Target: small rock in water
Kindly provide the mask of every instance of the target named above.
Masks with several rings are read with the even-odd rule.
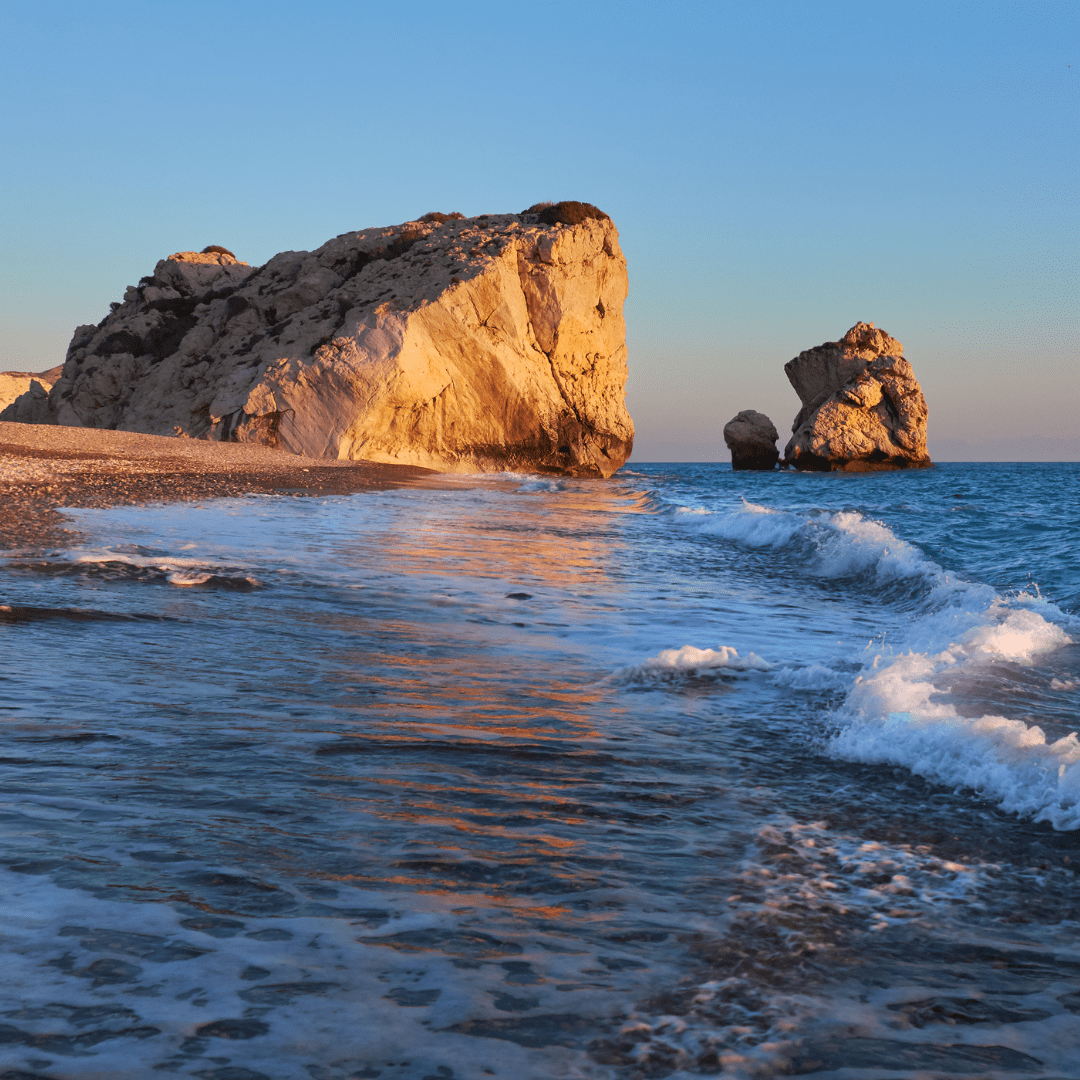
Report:
[[[249,1018],[237,1019],[228,1018],[214,1021],[202,1025],[196,1029],[196,1035],[200,1037],[210,1037],[228,1039],[250,1039],[266,1033],[270,1030],[270,1026],[264,1021]]]
[[[723,432],[724,440],[732,453],[732,470],[745,470],[768,471],[774,469],[780,456],[776,445],[779,435],[772,421],[765,415],[754,410],[742,410],[724,426]]]

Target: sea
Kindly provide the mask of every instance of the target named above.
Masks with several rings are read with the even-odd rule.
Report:
[[[608,482],[519,474],[438,478],[389,490],[322,498],[281,495],[63,512],[72,543],[4,552],[0,567],[0,1078],[23,1080],[190,1076],[208,1080],[511,1080],[814,1076],[818,1080],[1080,1078],[1080,464],[942,464],[932,469],[870,474],[746,473],[722,464],[630,464]]]

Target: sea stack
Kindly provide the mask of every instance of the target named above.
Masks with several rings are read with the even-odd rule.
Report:
[[[277,446],[307,456],[427,466],[441,471],[527,469],[583,476],[610,476],[631,454],[634,427],[625,406],[627,359],[623,305],[629,285],[616,227],[606,214],[587,203],[536,205],[519,214],[478,215],[431,213],[404,224],[343,234],[311,252],[284,251],[259,268],[246,265],[221,246],[171,255],[128,291],[101,323],[76,329],[61,376],[48,394],[22,395],[0,418]]]
[[[779,435],[772,421],[765,415],[754,410],[742,410],[724,426],[723,436],[732,456],[732,469],[737,471],[744,470],[768,471],[774,469],[780,456],[776,445]]]
[[[815,471],[864,471],[927,467],[931,465],[926,446],[927,404],[900,342],[870,324],[859,322],[839,340],[804,351],[785,365],[785,372],[803,404],[792,426],[793,434],[785,450],[785,462],[797,469]]]

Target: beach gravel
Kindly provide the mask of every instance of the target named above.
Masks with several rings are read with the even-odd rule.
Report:
[[[336,495],[397,487],[434,474],[424,468],[354,461],[315,460],[262,447],[84,428],[0,422],[0,550],[65,544],[74,535],[57,511],[66,507],[100,507],[269,493],[301,495]]]

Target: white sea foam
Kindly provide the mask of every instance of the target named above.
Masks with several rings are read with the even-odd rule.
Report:
[[[777,667],[772,676],[772,681],[778,685],[798,690],[811,691],[843,690],[850,686],[852,678],[851,672],[842,672],[818,663],[801,666],[788,665]]]
[[[214,577],[213,573],[185,570],[183,571],[176,571],[169,573],[166,580],[171,584],[181,586],[194,586],[206,583]]]
[[[245,588],[256,588],[261,584],[259,580],[242,569],[223,565],[209,565],[205,559],[188,558],[180,556],[151,556],[107,549],[102,551],[81,553],[73,560],[78,566],[113,565],[129,566],[136,571],[155,571],[163,576],[168,584],[180,587],[194,587],[216,582],[226,586]]]
[[[839,512],[817,516],[812,522],[818,530],[818,571],[822,576],[838,578],[873,571],[881,581],[923,577],[936,584],[944,577],[940,567],[928,560],[917,548],[894,535],[888,527],[857,512]]]
[[[618,683],[636,683],[670,680],[685,676],[757,671],[771,671],[774,665],[751,653],[741,657],[735,648],[720,645],[717,649],[702,649],[687,644],[678,649],[663,650],[657,656],[649,658],[640,664],[619,669],[611,677],[611,681]]]
[[[752,547],[781,547],[806,528],[806,520],[795,514],[774,510],[743,500],[742,505],[727,512],[717,513],[698,508],[678,507],[675,512],[677,523],[697,529],[704,534],[716,535]]]
[[[1060,830],[1080,828],[1080,744],[1075,733],[1050,742],[1041,728],[1004,715],[963,716],[963,693],[948,684],[977,685],[990,694],[1008,684],[1008,665],[1027,666],[1072,640],[1052,618],[1061,614],[1051,605],[1025,594],[1007,601],[981,586],[956,583],[952,606],[931,611],[914,621],[907,638],[908,652],[877,655],[852,688],[837,717],[840,727],[829,743],[830,751],[850,760],[896,764],[935,782],[975,790],[1005,810],[1047,821]]]
[[[816,577],[834,579],[871,573],[881,583],[922,579],[927,587],[942,594],[941,599],[960,586],[966,594],[980,586],[959,582],[913,545],[899,538],[885,525],[854,511],[798,513],[776,510],[744,500],[739,505],[720,511],[683,507],[675,508],[675,522],[704,534],[719,536],[750,548],[783,547],[797,539],[811,544],[813,553],[805,572]],[[994,594],[992,590],[984,589],[988,599]]]
[[[513,473],[501,474],[502,478],[508,479],[517,482],[519,492],[529,493],[540,492],[558,492],[566,490],[566,483],[550,477],[528,475]]]
[[[949,785],[974,789],[1007,810],[1049,822],[1057,829],[1080,829],[1080,745],[1075,732],[1050,743],[1041,728],[1001,715],[962,716],[952,693],[940,687],[953,676],[992,677],[988,669],[994,661],[1029,666],[1039,655],[1069,643],[1068,634],[1033,610],[1010,609],[999,601],[984,612],[985,620],[936,653],[911,652],[875,662],[875,667],[858,677],[839,715],[840,729],[830,740],[831,751],[850,760],[899,764],[926,778]]]
[[[1072,640],[1059,623],[1069,621],[1060,610],[1035,595],[1021,594],[1005,600],[989,586],[956,578],[880,524],[853,514],[834,514],[827,522],[836,533],[818,545],[824,571],[841,576],[872,567],[879,580],[922,577],[928,586],[927,606],[905,632],[905,653],[879,654],[857,679],[837,717],[841,727],[828,744],[832,752],[847,759],[900,765],[933,781],[977,791],[1006,810],[1049,822],[1057,829],[1080,829],[1080,745],[1075,734],[1049,742],[1041,728],[1004,715],[964,716],[962,690],[948,690],[948,683],[974,681],[993,692],[1008,680],[1007,665],[1029,666]]]
[[[881,587],[908,581],[922,586],[922,609],[903,632],[903,653],[881,651],[858,676],[836,718],[838,729],[827,742],[830,752],[850,760],[900,765],[935,782],[977,791],[1006,810],[1049,822],[1057,829],[1080,829],[1080,744],[1075,733],[1050,742],[1041,728],[1004,715],[964,716],[962,690],[949,690],[951,683],[1008,679],[1001,665],[1027,666],[1073,640],[1063,627],[1075,621],[1036,594],[1002,598],[988,585],[966,581],[947,571],[881,523],[854,512],[820,512],[801,515],[746,503],[720,512],[683,509],[675,514],[678,522],[750,547],[782,546],[798,538],[813,546],[806,573],[826,580],[868,576]],[[783,664],[772,674],[773,682],[796,689],[839,689],[851,678],[819,664]],[[1073,689],[1074,682],[1054,679],[1051,689]]]
[[[194,587],[210,583],[217,583],[225,586],[255,588],[260,585],[258,579],[240,572],[228,573],[194,570],[180,570],[167,573],[166,580],[169,584],[180,587]],[[160,569],[167,570],[166,566]]]

